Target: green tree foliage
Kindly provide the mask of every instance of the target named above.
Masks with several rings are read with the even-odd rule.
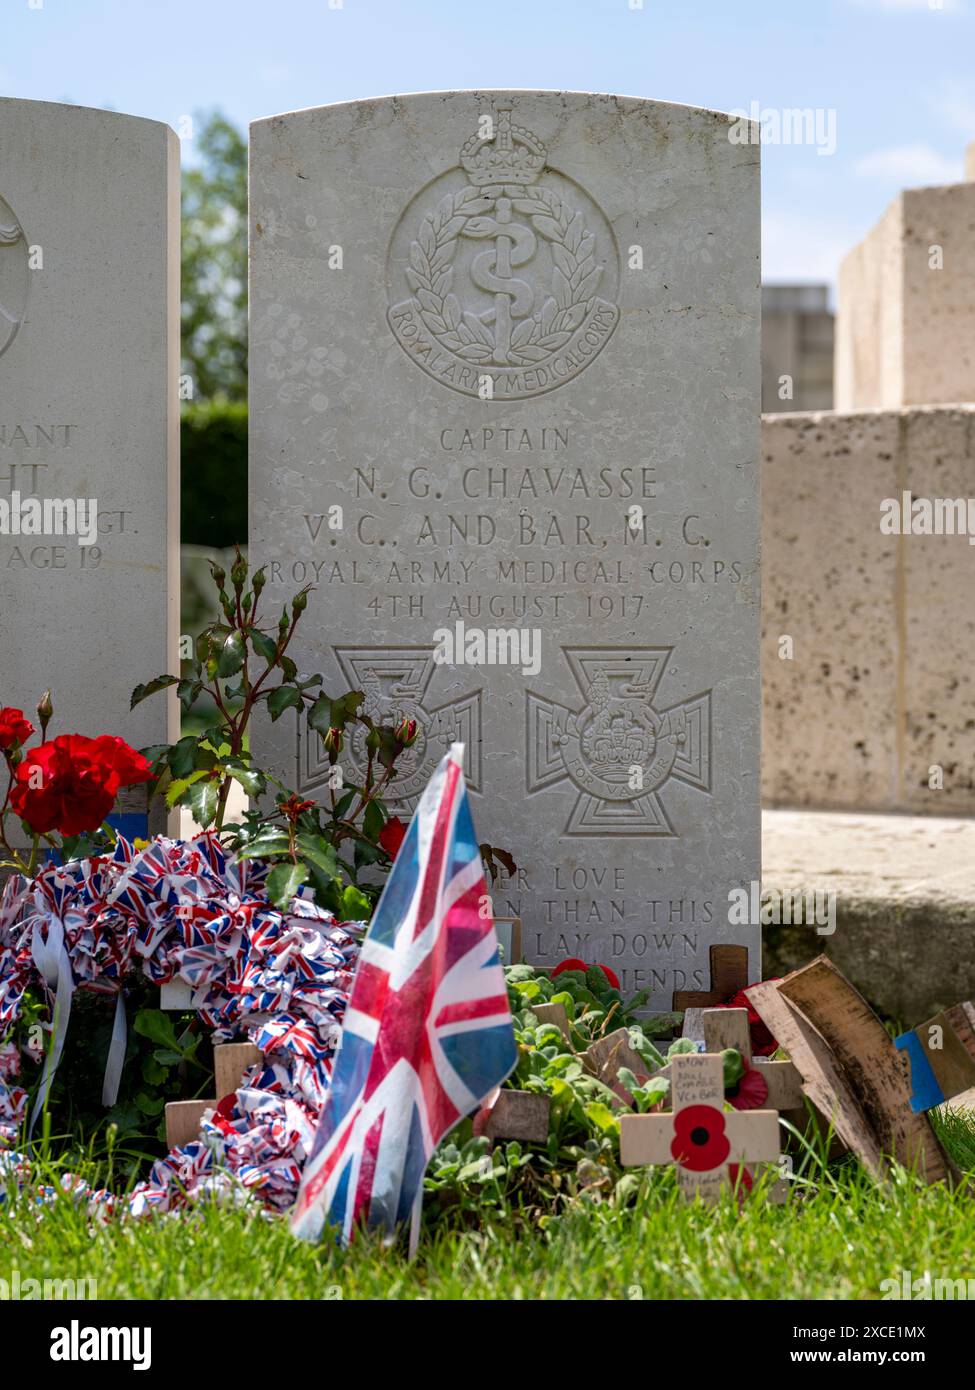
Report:
[[[241,133],[218,111],[197,120],[198,133],[190,149],[197,160],[184,170],[182,182],[182,325],[184,373],[191,376],[197,401],[222,397],[235,402],[246,400],[247,334],[247,236],[246,227],[247,145]]]
[[[217,400],[184,406],[181,423],[182,479],[181,533],[183,544],[222,548],[247,542],[247,406],[243,401]]]

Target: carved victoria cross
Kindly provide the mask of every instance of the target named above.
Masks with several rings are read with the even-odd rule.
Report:
[[[671,778],[708,793],[711,788],[711,691],[705,691],[663,709],[656,706],[656,692],[673,649],[668,647],[568,648],[562,650],[583,698],[583,707],[576,711],[544,696],[527,692],[527,789],[530,794],[569,780],[579,792],[563,834],[586,836],[610,835],[671,836],[676,835],[658,793]]]
[[[445,750],[456,741],[465,745],[465,774],[470,790],[481,791],[481,693],[479,689],[440,704],[433,704],[429,690],[435,672],[434,647],[335,647],[335,655],[344,676],[353,689],[361,689],[365,696],[363,709],[376,723],[395,724],[404,718],[417,720],[418,733],[415,743],[406,749],[397,764],[398,775],[386,799],[397,807],[412,810]],[[299,743],[299,781],[303,790],[312,790],[327,783],[331,769],[318,738],[305,738],[304,757]],[[348,754],[359,767],[366,766],[365,729],[358,725]],[[305,736],[299,727],[299,740]]]
[[[780,1157],[778,1114],[775,1110],[724,1111],[723,1063],[720,1054],[688,1053],[675,1056],[669,1064],[673,1109],[671,1113],[621,1116],[620,1121],[621,1162],[625,1166],[677,1164],[679,1186],[685,1198],[700,1196],[707,1204],[717,1202],[723,1189],[738,1182],[750,1187],[750,1175],[738,1173],[740,1164],[777,1163]]]

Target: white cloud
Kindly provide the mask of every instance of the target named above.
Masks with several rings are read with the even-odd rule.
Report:
[[[963,176],[961,158],[947,158],[922,141],[876,151],[858,161],[855,167],[856,174],[863,177],[881,179],[895,183],[898,187],[923,186],[960,182]]]

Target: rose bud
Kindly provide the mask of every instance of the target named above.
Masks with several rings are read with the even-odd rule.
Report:
[[[36,707],[37,714],[42,726],[42,736],[53,715],[53,704],[50,690],[46,690],[42,696]]]
[[[247,562],[237,550],[236,558],[231,568],[231,579],[235,590],[240,590],[246,581],[248,572],[248,566]]]
[[[397,741],[402,744],[404,748],[411,746],[415,741],[419,733],[417,719],[404,718],[396,728],[394,732]]]

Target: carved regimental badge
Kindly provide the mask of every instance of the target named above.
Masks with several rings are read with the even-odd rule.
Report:
[[[576,711],[530,691],[527,695],[527,791],[532,794],[567,780],[579,791],[563,834],[583,836],[676,836],[659,794],[670,778],[705,792],[711,791],[711,691],[705,691],[669,707],[657,708],[655,696],[672,648],[633,648],[619,649],[562,648],[583,698],[583,707]]]
[[[434,181],[408,206],[394,233],[388,257],[389,325],[404,351],[433,378],[456,391],[484,396],[484,378],[490,378],[490,398],[507,400],[531,397],[553,389],[576,377],[602,350],[616,326],[619,259],[613,233],[603,213],[579,185],[546,165],[547,149],[531,131],[512,124],[510,106],[500,105],[490,141],[473,135],[462,147],[459,166]]]
[[[405,718],[417,720],[417,740],[397,759],[396,775],[383,799],[399,809],[412,810],[440,760],[453,743],[462,742],[465,747],[465,775],[470,790],[481,791],[481,691],[476,689],[452,701],[436,703],[429,689],[437,668],[434,661],[435,647],[339,647],[333,651],[350,688],[361,690],[365,697],[362,709],[377,724],[395,725]],[[317,736],[306,737],[303,760],[299,746],[299,781],[303,790],[313,790],[327,784],[331,768]],[[367,764],[364,727],[357,725],[349,747],[339,759],[340,764],[350,758],[359,774]]]
[[[29,275],[28,248],[21,226],[9,205],[0,197],[0,357],[12,343],[23,321],[26,309]]]

